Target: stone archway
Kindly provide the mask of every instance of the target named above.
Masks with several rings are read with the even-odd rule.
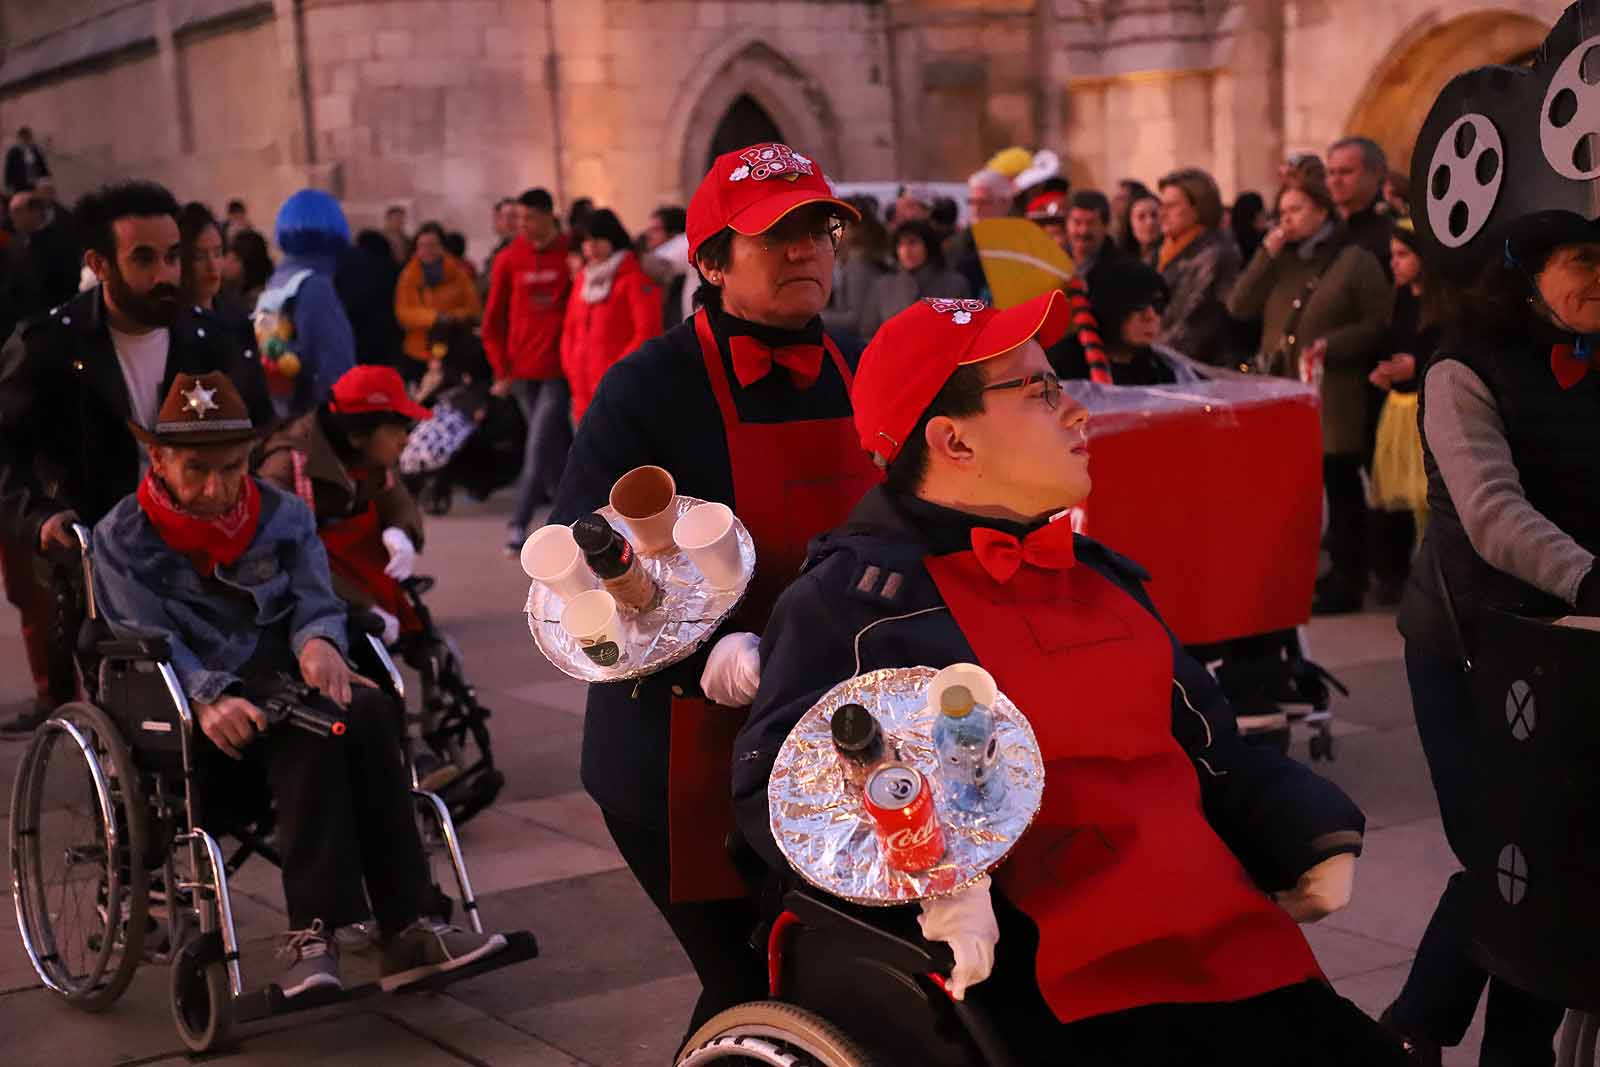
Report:
[[[1550,29],[1547,23],[1526,15],[1502,11],[1483,11],[1445,20],[1431,14],[1401,36],[1375,70],[1345,125],[1346,134],[1370,137],[1384,148],[1393,169],[1408,173],[1416,138],[1431,106],[1446,83],[1457,74],[1475,67],[1519,62],[1539,46]]]
[[[796,148],[822,161],[833,177],[839,166],[838,121],[826,91],[820,83],[754,33],[748,32],[735,36],[708,55],[691,78],[680,89],[671,109],[663,159],[663,188],[678,188],[687,199],[706,173],[708,159],[719,131],[737,107],[748,117],[751,104]]]
[[[748,94],[740,94],[723,115],[712,135],[711,141],[702,165],[708,171],[717,156],[760,142],[785,142],[785,135],[765,109]]]

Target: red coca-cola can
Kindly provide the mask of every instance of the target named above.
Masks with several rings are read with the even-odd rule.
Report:
[[[868,778],[864,794],[866,808],[874,821],[879,841],[889,865],[902,871],[915,872],[927,870],[941,859],[945,851],[945,844],[931,791],[925,778],[916,768],[902,762],[891,762],[879,766]]]

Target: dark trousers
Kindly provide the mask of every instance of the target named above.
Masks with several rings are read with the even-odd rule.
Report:
[[[514,396],[527,422],[527,434],[511,524],[520,530],[525,530],[539,505],[554,502],[572,442],[572,429],[569,416],[571,397],[567,382],[559,377],[548,381],[519,380],[514,383]]]
[[[1339,584],[1359,592],[1364,592],[1368,575],[1365,540],[1366,504],[1360,473],[1362,462],[1358,454],[1330,454],[1323,457],[1324,482],[1328,503],[1328,527],[1325,541],[1332,564],[1331,578]]]
[[[1404,583],[1409,574],[1416,541],[1416,515],[1408,510],[1399,511],[1373,510],[1367,513],[1367,524],[1372,570],[1379,581],[1386,584],[1398,585]]]
[[[355,685],[351,706],[343,712],[348,727],[344,736],[326,738],[283,724],[256,738],[245,751],[244,769],[207,741],[199,746],[200,795],[237,795],[241,772],[264,780],[277,809],[277,841],[282,860],[282,876],[291,929],[303,929],[319,918],[330,928],[376,917],[383,936],[391,936],[428,911],[435,895],[415,819],[409,780],[402,758],[398,712],[391,697],[375,689]],[[246,698],[259,701],[273,691],[277,670],[245,669]],[[338,711],[330,702],[322,701],[323,710]],[[293,672],[292,660],[281,669]]]
[[[1000,933],[993,975],[967,992],[1030,1065],[1048,1067],[1218,1067],[1402,1067],[1411,1062],[1394,1036],[1323,982],[1303,982],[1240,1001],[1185,1004],[1154,1004],[1064,1024],[1056,1019],[1040,992],[1033,969],[1039,948],[1038,926],[997,892],[994,902]]]
[[[1552,1042],[1564,1014],[1562,1008],[1534,997],[1485,972],[1469,956],[1470,928],[1467,887],[1462,873],[1455,874],[1447,884],[1421,942],[1409,976],[1393,1008],[1393,1024],[1403,1032],[1451,1047],[1460,1043],[1487,985],[1489,1001],[1479,1063],[1485,1067],[1530,1067],[1553,1063]],[[1416,722],[1438,800],[1447,841],[1459,861],[1464,852],[1472,805],[1474,750],[1468,681],[1456,661],[1427,653],[1408,642],[1405,657]]]
[[[669,853],[666,829],[648,826],[603,811],[606,827],[631,872],[673,931],[701,982],[702,990],[685,1031],[684,1040],[715,1014],[746,1001],[763,999],[768,992],[764,961],[750,946],[749,939],[758,922],[758,909],[753,899],[682,903],[671,902],[669,890]]]
[[[42,560],[32,546],[9,540],[0,541],[0,573],[3,577],[7,599],[19,612],[24,647],[37,703],[52,707],[75,699],[77,680],[71,653],[71,641],[59,641],[57,633],[57,606],[54,592],[41,577]]]

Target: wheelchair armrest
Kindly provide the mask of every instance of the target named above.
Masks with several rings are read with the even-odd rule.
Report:
[[[784,894],[784,907],[804,925],[838,938],[842,947],[849,947],[889,967],[910,974],[947,973],[953,968],[953,959],[948,945],[941,942],[929,942],[919,936],[904,937],[849,913],[839,905],[811,891],[796,889]]]
[[[348,614],[348,624],[352,632],[367,634],[373,636],[379,636],[383,635],[384,625],[383,620],[371,611],[360,609],[351,609]]]
[[[95,644],[95,650],[101,658],[115,660],[139,660],[164,661],[171,658],[171,652],[168,640],[163,637],[140,637],[99,640]]]

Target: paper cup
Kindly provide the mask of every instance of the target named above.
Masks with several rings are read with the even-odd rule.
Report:
[[[603,590],[590,590],[579,594],[566,604],[560,618],[560,626],[580,647],[588,658],[598,665],[604,667],[614,666],[624,658],[622,622],[613,595]]]
[[[569,527],[562,525],[547,525],[534,532],[525,541],[520,554],[521,565],[528,576],[548,588],[565,602],[597,587],[597,580],[587,565]]]
[[[674,549],[673,529],[677,516],[674,506],[676,488],[673,476],[665,469],[655,466],[641,466],[630,471],[615,482],[610,492],[609,503],[628,526],[636,550],[648,554],[669,552]]]
[[[672,534],[674,540],[712,586],[721,589],[736,588],[743,576],[738,537],[735,529],[733,512],[726,505],[719,503],[704,503],[691,508],[675,524]]]
[[[980,666],[969,663],[956,663],[939,670],[929,684],[927,706],[937,711],[942,705],[942,696],[945,690],[955,685],[966,686],[976,702],[992,708],[998,695],[998,688],[992,676]]]

